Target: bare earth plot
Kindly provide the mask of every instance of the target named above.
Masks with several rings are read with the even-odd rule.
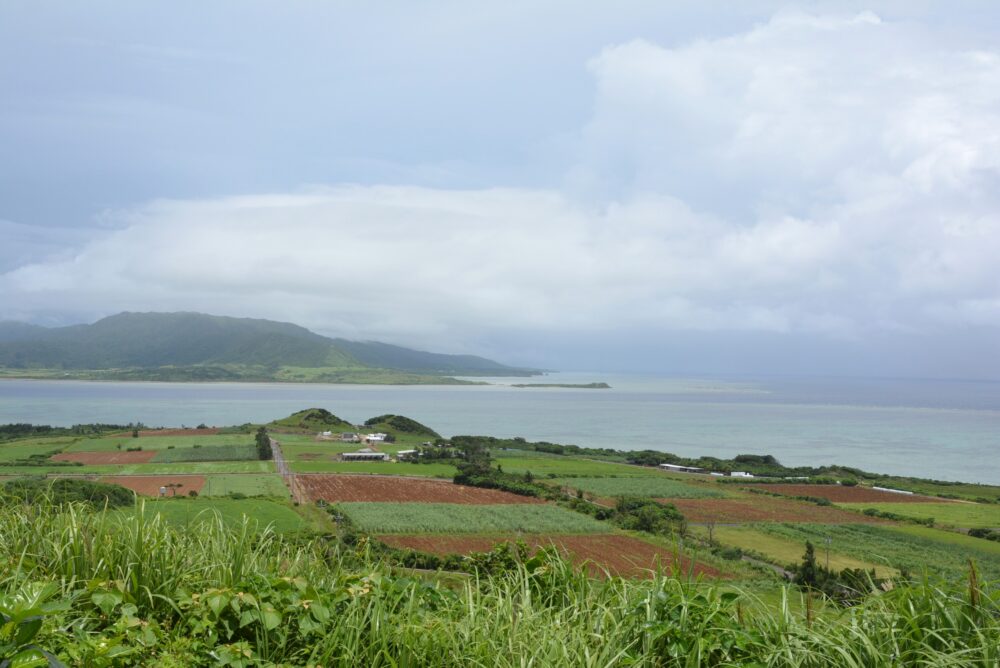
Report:
[[[441,555],[489,551],[497,544],[518,539],[522,540],[533,549],[541,547],[554,546],[577,564],[588,562],[588,570],[595,575],[602,575],[604,570],[614,575],[630,577],[647,577],[659,567],[668,572],[672,572],[677,564],[674,551],[628,536],[614,534],[554,536],[538,535],[506,536],[424,536],[380,535],[379,540],[393,547],[404,548]],[[695,563],[693,574],[716,578],[724,575],[719,571],[705,564]],[[679,564],[680,575],[688,575],[692,569],[691,561],[683,556]]]
[[[544,503],[540,499],[512,494],[507,492],[457,485],[451,482],[425,479],[384,476],[359,475],[297,475],[298,482],[311,501],[322,500],[332,503],[347,502],[387,502],[448,503],[478,505],[509,504],[533,504]]]
[[[876,503],[880,502],[913,503],[942,502],[941,498],[886,492],[858,486],[793,484],[767,484],[765,488],[768,491],[789,496],[809,496],[827,499],[835,503]]]
[[[689,522],[699,523],[714,522],[725,524],[733,524],[757,522],[794,522],[838,524],[885,523],[881,520],[830,506],[819,506],[808,502],[789,500],[761,495],[756,495],[752,498],[738,499],[659,499],[675,506]]]
[[[57,454],[51,457],[51,461],[62,461],[77,462],[87,465],[139,464],[150,462],[158,453],[153,450],[143,451],[118,451],[96,452],[73,452]]]
[[[147,496],[160,496],[160,488],[172,484],[182,485],[173,491],[168,487],[167,496],[186,496],[190,490],[200,492],[205,483],[205,477],[196,475],[166,475],[162,476],[144,475],[142,476],[107,476],[100,478],[101,482],[120,485],[134,491],[139,494]]]

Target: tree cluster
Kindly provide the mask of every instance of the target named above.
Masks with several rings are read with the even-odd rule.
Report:
[[[269,460],[273,458],[273,452],[270,437],[265,427],[261,426],[256,433],[256,443],[259,460]]]

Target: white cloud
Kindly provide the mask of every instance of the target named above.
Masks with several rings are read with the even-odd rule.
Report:
[[[0,276],[1,311],[68,308],[87,315],[119,310],[188,309],[289,319],[329,332],[426,344],[473,345],[478,333],[494,330],[759,330],[860,338],[872,330],[903,331],[965,322],[1000,326],[1000,205],[1000,54],[944,50],[911,27],[881,21],[871,13],[836,18],[784,12],[743,34],[668,48],[638,40],[606,48],[588,64],[596,80],[595,114],[580,134],[578,163],[568,176],[566,192],[518,189],[458,190],[378,186],[340,186],[280,194],[194,201],[158,201],[128,214],[120,229],[85,245],[72,257],[28,265]]]

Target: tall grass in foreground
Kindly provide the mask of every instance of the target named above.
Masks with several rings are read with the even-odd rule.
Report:
[[[771,610],[745,592],[659,576],[646,581],[592,580],[554,555],[542,553],[498,574],[471,578],[452,588],[399,575],[361,548],[343,549],[323,540],[303,541],[251,530],[249,523],[229,528],[220,520],[175,529],[145,511],[126,516],[94,512],[82,506],[53,507],[16,505],[0,507],[0,594],[17,594],[45,581],[69,610],[49,616],[37,642],[72,665],[89,666],[569,666],[776,666],[885,668],[901,666],[974,666],[994,668],[1000,663],[1000,604],[996,592],[974,578],[950,588],[925,582],[873,596],[863,605],[840,612],[829,608],[814,618],[793,612],[789,600],[800,593],[786,589],[785,604]]]

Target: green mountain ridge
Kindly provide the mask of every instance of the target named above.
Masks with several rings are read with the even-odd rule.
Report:
[[[208,315],[197,313],[133,313],[125,312],[88,325],[48,328],[14,322],[0,322],[0,369],[8,375],[30,376],[33,371],[62,371],[68,376],[80,377],[80,372],[93,372],[98,379],[115,378],[162,380],[260,380],[267,379],[322,382],[429,382],[426,376],[459,375],[531,376],[536,370],[516,368],[473,355],[451,355],[419,351],[377,342],[358,342],[325,337],[295,324],[267,320]]]

